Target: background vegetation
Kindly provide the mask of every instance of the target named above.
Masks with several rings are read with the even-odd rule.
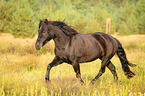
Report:
[[[10,33],[14,35],[16,37],[34,37],[37,32],[38,27],[39,19],[43,19],[49,17],[53,20],[65,20],[66,23],[74,27],[79,33],[83,33],[98,32],[98,31],[105,32],[106,22],[106,18],[111,18],[111,33],[115,33],[116,31],[120,34],[124,35],[135,34],[145,34],[145,0],[0,0],[0,33]]]

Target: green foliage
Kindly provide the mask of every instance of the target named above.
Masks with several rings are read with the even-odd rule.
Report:
[[[13,15],[13,14],[16,10],[16,6],[12,3],[10,2],[0,1],[0,13],[1,11],[0,16],[0,32],[4,33],[3,32],[9,33],[9,30],[11,30],[10,27],[11,26],[10,22],[12,21]]]
[[[144,34],[145,32],[145,1],[143,0],[90,0],[10,0],[6,1],[2,0],[0,2],[0,24],[1,22],[0,29],[0,33],[4,33],[5,32],[13,34],[16,37],[33,37],[37,32],[38,27],[39,19],[43,19],[48,17],[52,20],[59,20],[61,21],[65,19],[65,22],[70,25],[74,28],[80,33],[88,33],[102,31],[100,32],[105,32],[106,30],[106,20],[107,18],[111,18],[111,33],[115,33],[116,31],[120,34],[126,35],[127,34]]]
[[[41,45],[40,51],[43,53],[46,53]]]
[[[16,9],[17,11],[13,13],[13,17],[11,23],[10,21],[11,25],[11,30],[10,34],[11,32],[14,36],[23,37],[33,37],[35,35],[37,27],[36,26],[36,21],[35,19],[33,10],[31,9],[28,2],[25,1],[27,0],[22,0],[18,2],[16,2],[17,7],[16,5]]]
[[[137,23],[138,25],[137,24],[139,31],[140,34],[144,34],[145,32],[145,21],[144,23],[145,19],[145,1],[143,0],[139,0],[136,7],[137,7],[136,10],[136,11],[135,15],[138,21]]]

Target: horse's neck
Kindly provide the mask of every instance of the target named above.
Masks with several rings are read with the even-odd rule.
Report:
[[[58,49],[64,48],[67,43],[68,45],[68,41],[69,42],[71,37],[67,36],[63,33],[59,34],[57,34],[56,38],[54,40],[56,48],[60,48]]]

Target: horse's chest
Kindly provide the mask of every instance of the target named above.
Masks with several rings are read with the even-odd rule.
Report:
[[[59,58],[63,59],[61,58],[67,58],[68,57],[68,53],[65,48],[61,48],[63,49],[56,50],[56,55],[60,57]]]
[[[59,58],[65,62],[70,63],[71,63],[73,57],[74,57],[72,53],[71,55],[71,52],[67,49],[63,48],[65,49],[62,48],[61,50],[56,50],[56,55],[60,57]]]
[[[60,48],[62,49],[56,49],[56,55],[60,57],[66,56],[67,52],[66,54],[65,48]]]

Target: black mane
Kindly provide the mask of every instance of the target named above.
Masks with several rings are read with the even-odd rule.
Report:
[[[75,35],[79,33],[74,29],[72,28],[68,25],[63,22],[59,21],[49,21],[50,23],[51,24],[58,27],[67,35]]]

